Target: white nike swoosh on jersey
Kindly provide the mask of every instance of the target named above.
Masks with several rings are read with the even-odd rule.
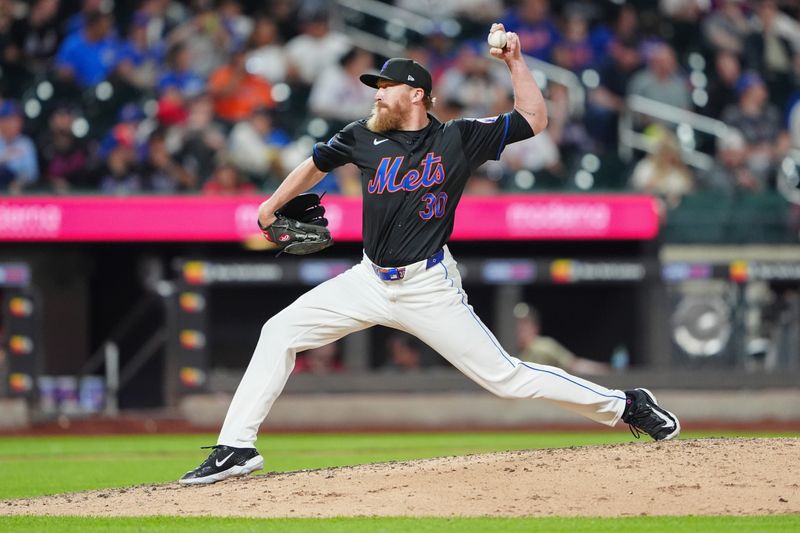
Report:
[[[675,422],[665,415],[661,413],[657,410],[653,409],[653,413],[660,418],[665,421],[665,429],[675,428]]]
[[[221,466],[231,458],[234,453],[235,452],[231,452],[230,454],[221,461],[217,460],[215,462],[216,466],[219,467]]]
[[[377,146],[378,145],[389,140],[390,139],[383,139],[379,140],[377,139],[373,139],[373,144]]]

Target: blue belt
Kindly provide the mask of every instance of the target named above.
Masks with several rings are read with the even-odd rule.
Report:
[[[380,267],[373,264],[373,269],[379,278],[385,281],[391,281],[400,280],[404,278],[406,271],[406,267]],[[426,264],[426,270],[431,268],[442,261],[444,257],[444,250],[441,249],[427,259]]]

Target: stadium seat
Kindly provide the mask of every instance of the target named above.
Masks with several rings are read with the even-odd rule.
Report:
[[[772,243],[791,242],[792,238],[787,222],[790,204],[779,193],[772,191],[765,191],[756,193],[741,194],[736,197],[733,206],[733,211],[730,221],[730,230],[729,241],[739,243],[755,242],[762,243]]]
[[[734,213],[732,209],[733,199],[729,194],[713,191],[702,191],[683,197],[679,205],[668,212],[663,234],[666,242],[683,243],[716,243],[724,241],[730,220]]]

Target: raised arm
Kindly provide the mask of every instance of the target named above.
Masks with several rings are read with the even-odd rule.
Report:
[[[514,108],[523,115],[536,135],[545,129],[548,123],[547,108],[544,98],[529,69],[521,54],[521,49],[518,35],[513,32],[506,32],[506,46],[502,48],[490,48],[491,55],[504,61],[510,70],[515,101]],[[491,26],[490,33],[498,30],[505,31],[503,24],[496,23]]]
[[[318,183],[324,176],[326,172],[320,171],[314,163],[310,156],[294,169],[285,179],[273,194],[259,206],[259,212],[258,219],[261,226],[265,228],[272,224],[276,218],[274,213],[291,199],[306,191]]]

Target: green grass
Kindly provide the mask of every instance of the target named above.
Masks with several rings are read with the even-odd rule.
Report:
[[[7,499],[149,483],[171,482],[204,459],[208,451],[198,449],[215,441],[215,435],[136,435],[130,436],[52,437],[0,437],[0,499]],[[600,519],[558,518],[428,519],[398,518],[296,519],[243,519],[154,517],[144,518],[0,517],[0,531],[193,531],[201,528],[211,531],[410,531],[637,531],[800,531],[800,515],[761,517],[663,517]],[[631,436],[622,430],[586,433],[524,432],[471,433],[322,434],[264,434],[257,445],[266,460],[265,471],[284,471],[508,450],[576,446],[625,442],[631,441]],[[685,438],[712,437],[799,436],[795,433],[716,432],[685,432]]]
[[[310,533],[321,531],[338,533],[379,532],[413,532],[417,533],[460,532],[531,532],[642,533],[670,531],[714,533],[743,532],[784,532],[800,530],[800,514],[762,517],[696,517],[572,518],[394,518],[278,519],[211,518],[207,517],[188,518],[168,517],[126,518],[32,517],[0,517],[0,531],[83,532],[104,531],[130,532],[139,531],[175,533],[201,531],[228,532],[249,532],[272,531]]]

